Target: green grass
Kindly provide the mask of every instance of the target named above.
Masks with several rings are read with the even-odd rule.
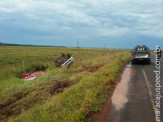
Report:
[[[22,61],[18,62],[16,61],[13,63],[7,61],[1,62],[1,66],[0,77],[0,92],[1,102],[11,98],[13,94],[20,93],[26,93],[28,94],[16,102],[19,103],[22,108],[21,113],[14,116],[9,117],[8,121],[88,121],[88,117],[87,119],[86,116],[90,111],[98,111],[100,108],[100,106],[106,99],[112,86],[110,85],[115,82],[119,76],[120,70],[124,64],[130,60],[129,50],[113,50],[91,49],[81,49],[78,52],[77,49],[69,48],[55,48],[31,47],[28,49],[30,47],[3,47],[2,52],[5,50],[9,50],[8,53],[9,57],[13,62],[17,57],[18,54],[20,59],[25,59],[29,61],[26,67],[26,72],[33,72],[37,70],[45,70],[45,74],[41,76],[35,80],[31,81],[27,81],[21,80],[17,77],[22,73]],[[55,67],[53,60],[62,53],[71,53],[75,59],[75,61],[70,68],[65,68]],[[53,82],[61,82],[64,80],[69,82],[73,81],[75,84],[65,89],[64,88],[64,92],[57,94],[48,94],[48,92],[44,92],[44,88],[49,88]],[[30,57],[25,57],[21,53],[29,50]],[[34,102],[29,106],[32,106],[28,109],[23,109],[29,101]],[[42,58],[34,57],[42,53]],[[37,95],[38,100],[34,99]],[[11,54],[17,54],[15,57]],[[52,53],[56,54],[52,57]],[[3,55],[0,56],[3,57]]]

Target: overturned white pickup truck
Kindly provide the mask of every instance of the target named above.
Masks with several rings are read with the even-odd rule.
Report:
[[[56,60],[55,61],[56,66],[60,67],[59,66],[65,67],[69,66],[73,63],[74,59],[71,55],[72,54],[65,54],[63,53],[61,57]]]

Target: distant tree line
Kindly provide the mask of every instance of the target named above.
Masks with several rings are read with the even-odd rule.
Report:
[[[38,45],[24,44],[18,44],[8,43],[4,43],[0,42],[0,46],[30,46],[43,47],[65,47],[63,46],[58,46],[44,45]]]

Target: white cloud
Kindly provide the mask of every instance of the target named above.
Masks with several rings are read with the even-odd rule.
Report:
[[[14,25],[28,30],[33,29],[43,31],[50,31],[57,30],[62,31],[75,30],[75,28],[85,28],[80,32],[90,33],[96,33],[96,37],[116,36],[124,36],[130,33],[134,33],[158,37],[163,38],[162,30],[163,26],[162,22],[163,20],[163,10],[162,8],[163,4],[163,0],[159,0],[155,1],[151,0],[139,0],[135,1],[127,0],[105,0],[101,1],[97,0],[82,0],[84,1],[76,0],[22,0],[0,0],[0,13],[1,17],[0,22],[5,22],[14,21]],[[92,32],[90,30],[92,27]]]

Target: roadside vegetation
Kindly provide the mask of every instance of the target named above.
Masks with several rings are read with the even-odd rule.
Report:
[[[0,55],[0,121],[89,121],[89,112],[94,111],[98,111],[102,103],[104,103],[107,97],[112,86],[116,81],[119,77],[120,71],[124,65],[130,60],[130,54],[128,50],[90,49],[82,49],[78,50],[74,48],[64,48],[42,47],[16,47],[0,47],[0,52],[2,52]],[[71,67],[67,68],[56,67],[53,61],[55,59],[61,55],[61,53],[71,53],[75,59],[75,60]],[[34,80],[28,81],[22,80],[18,77],[23,73],[22,64],[22,60],[25,60],[25,71],[27,72],[44,71],[44,75],[41,76]]]

